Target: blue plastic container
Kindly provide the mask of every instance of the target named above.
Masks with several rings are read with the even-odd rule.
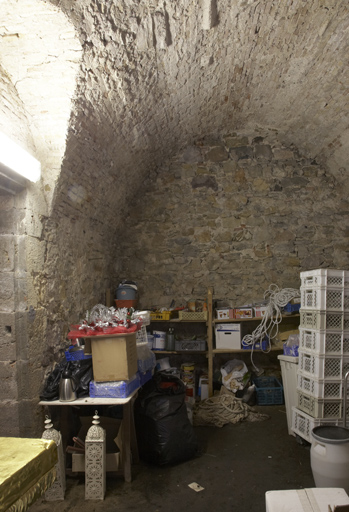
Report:
[[[124,281],[122,282],[121,282],[116,290],[116,300],[133,300],[137,299],[137,287],[136,283],[129,281],[130,282]]]
[[[252,378],[253,383],[256,387],[257,401],[257,405],[276,405],[284,403],[283,387],[277,378],[273,376],[263,376],[259,377]]]
[[[301,304],[294,304],[288,303],[285,307],[284,305],[283,311],[286,313],[299,313],[300,308]]]
[[[90,381],[89,388],[89,396],[93,398],[126,398],[134,391],[140,387],[140,377],[138,371],[130,380],[126,381],[116,381],[100,382]]]
[[[255,342],[253,348],[253,350],[260,350],[264,351],[268,350],[269,346],[269,339],[270,338],[266,337],[261,341]],[[243,341],[242,343],[242,349],[246,350],[250,350],[252,349],[252,345],[246,344]]]
[[[84,355],[84,350],[83,348],[80,350],[72,352],[68,351],[73,348],[75,347],[73,345],[69,347],[69,348],[65,353],[66,361],[74,361],[86,359],[91,359],[93,355],[89,354]]]

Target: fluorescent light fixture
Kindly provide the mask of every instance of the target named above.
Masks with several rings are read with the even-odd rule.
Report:
[[[2,164],[29,180],[35,182],[39,180],[41,175],[41,163],[20,146],[0,131],[0,164]]]

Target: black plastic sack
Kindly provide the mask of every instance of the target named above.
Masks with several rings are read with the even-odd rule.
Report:
[[[89,384],[93,377],[92,359],[83,359],[85,360],[73,361],[69,362],[68,368],[71,372],[73,378],[76,383],[77,387],[76,391],[78,399],[89,395]]]
[[[55,366],[53,370],[46,379],[43,390],[40,396],[40,400],[50,401],[59,399],[59,383],[63,372],[66,367],[67,362],[63,361]]]
[[[62,374],[65,370],[69,370],[76,384],[76,391],[78,399],[89,395],[89,384],[93,377],[92,359],[84,359],[86,360],[70,361],[63,361],[57,364],[51,373],[47,377],[42,393],[40,396],[40,400],[51,401],[59,399],[59,386]]]
[[[147,462],[159,465],[174,464],[186,461],[197,455],[198,449],[198,442],[192,426],[188,418],[185,401],[185,384],[176,377],[159,372],[141,388],[135,404],[135,421],[137,438],[140,457]]]

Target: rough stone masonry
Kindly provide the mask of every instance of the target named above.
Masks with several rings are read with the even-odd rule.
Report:
[[[42,429],[43,412],[37,401],[46,373],[62,358],[70,323],[75,323],[124,277],[138,281],[142,307],[204,297],[208,286],[213,284],[216,298],[236,305],[259,298],[271,282],[283,287],[299,287],[299,271],[319,267],[348,268],[348,93],[348,6],[346,0],[295,0],[284,2],[277,0],[207,0],[166,2],[162,0],[25,0],[8,0],[0,5],[0,128],[38,158],[42,165],[42,179],[14,197],[3,191],[0,202],[0,435],[39,435]]]

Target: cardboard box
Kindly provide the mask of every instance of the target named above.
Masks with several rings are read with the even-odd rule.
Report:
[[[117,471],[122,469],[121,451],[122,447],[122,421],[114,418],[104,417],[100,417],[100,425],[106,430],[106,471]],[[73,453],[72,456],[72,472],[85,472],[85,454]],[[93,418],[89,416],[87,417],[80,417],[81,424],[82,424],[77,437],[83,441],[85,441],[86,435],[88,430],[92,424]]]
[[[241,324],[237,323],[233,323],[229,324],[217,324],[215,328],[216,340],[216,349],[241,349]]]
[[[234,310],[234,314],[236,319],[243,318],[253,318],[254,311],[253,313],[253,308],[235,308]]]
[[[91,337],[93,375],[96,382],[101,382],[123,380],[129,380],[136,373],[138,368],[137,361],[137,356],[136,333],[112,335],[97,336]]]
[[[216,309],[216,318],[219,319],[229,319],[229,308],[226,308],[222,309]]]
[[[255,316],[258,317],[263,317],[267,310],[267,306],[255,306],[254,311],[255,309]]]

